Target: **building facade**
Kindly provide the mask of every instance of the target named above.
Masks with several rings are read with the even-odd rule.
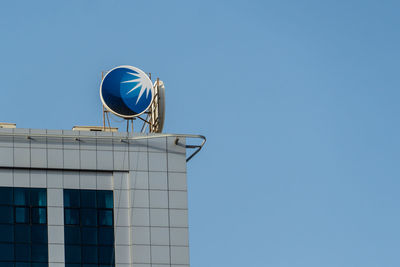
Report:
[[[0,266],[5,267],[137,267],[189,267],[188,220],[185,138],[166,135],[140,135],[131,133],[60,130],[0,129]]]

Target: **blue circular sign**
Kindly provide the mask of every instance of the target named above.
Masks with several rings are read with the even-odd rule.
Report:
[[[109,71],[103,79],[100,88],[100,97],[105,107],[118,116],[126,118],[131,118],[140,115],[147,110],[153,101],[154,93],[153,84],[147,75],[140,69],[130,66],[119,66]]]

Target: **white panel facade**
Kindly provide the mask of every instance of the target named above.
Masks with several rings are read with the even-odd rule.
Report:
[[[175,138],[166,137],[125,141],[126,133],[88,132],[48,130],[12,129],[0,129],[0,186],[15,187],[30,187],[47,188],[48,216],[49,267],[64,267],[64,218],[63,189],[113,190],[114,200],[115,265],[119,267],[189,266],[188,217],[186,170],[186,150],[184,144],[185,140],[180,137],[180,145],[175,144]]]

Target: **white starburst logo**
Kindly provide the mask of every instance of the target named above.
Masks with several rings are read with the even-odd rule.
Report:
[[[141,89],[140,90],[136,103],[137,104],[144,93],[146,90],[146,98],[148,98],[149,92],[150,92],[152,88],[152,84],[150,80],[145,73],[141,72],[135,73],[127,72],[127,74],[131,74],[134,78],[133,79],[121,82],[122,83],[134,83],[134,87],[126,93],[127,95],[137,89]]]

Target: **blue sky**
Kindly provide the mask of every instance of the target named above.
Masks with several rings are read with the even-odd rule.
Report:
[[[98,125],[102,123],[99,87],[102,72],[119,65],[133,65],[162,79],[166,83],[167,105],[166,132],[204,134],[208,139],[205,149],[188,164],[191,263],[192,267],[243,266],[303,267],[337,266],[388,267],[400,265],[399,160],[400,152],[399,102],[400,22],[398,1],[174,1],[135,1],[73,0],[67,1],[3,1],[0,10],[0,90],[1,96],[0,121],[13,122],[23,128],[69,129],[74,125]]]

